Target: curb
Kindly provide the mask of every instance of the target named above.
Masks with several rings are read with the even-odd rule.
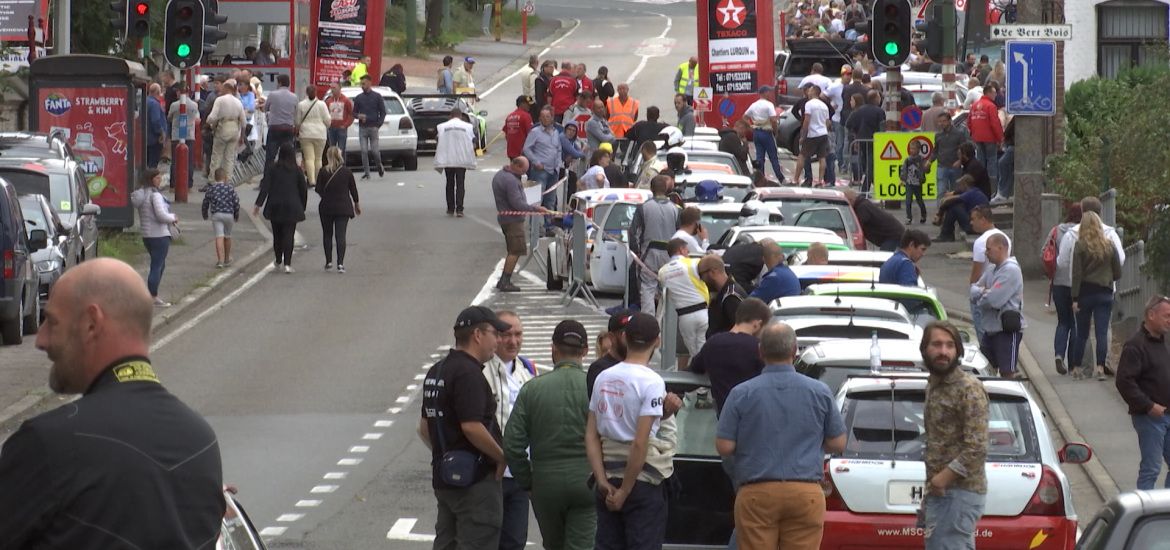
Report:
[[[1044,407],[1056,428],[1065,442],[1085,442],[1086,438],[1080,433],[1047,375],[1025,344],[1021,341],[1019,353],[1019,363],[1031,386],[1036,389],[1037,398]],[[1102,502],[1107,502],[1121,491],[1119,487],[1095,454],[1089,461],[1081,465]],[[953,319],[959,319],[969,324],[973,321],[968,313],[948,307],[948,315]]]

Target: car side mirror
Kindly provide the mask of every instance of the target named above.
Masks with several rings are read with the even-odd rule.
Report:
[[[1076,464],[1084,464],[1092,458],[1092,449],[1088,445],[1080,443],[1066,443],[1058,452],[1058,457],[1061,463]]]
[[[82,207],[81,212],[81,216],[93,216],[100,215],[101,211],[101,206],[91,203],[87,203]]]
[[[48,235],[46,231],[42,229],[34,229],[29,234],[29,245],[32,252],[35,252],[47,248],[48,244]]]

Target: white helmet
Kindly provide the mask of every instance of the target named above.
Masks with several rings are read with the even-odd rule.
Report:
[[[667,167],[673,171],[677,176],[681,176],[687,165],[688,155],[686,151],[680,147],[673,147],[668,150],[666,155]]]
[[[658,135],[665,142],[661,149],[668,149],[681,146],[684,142],[684,137],[682,132],[679,128],[672,126],[668,126],[663,128]]]
[[[746,201],[741,209],[738,224],[740,226],[759,226],[768,225],[770,220],[770,210],[763,202],[757,199]]]

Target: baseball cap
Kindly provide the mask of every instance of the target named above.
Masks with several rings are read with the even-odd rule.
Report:
[[[632,310],[623,308],[612,314],[608,322],[607,330],[612,333],[622,331],[624,330],[631,317],[634,312]]]
[[[624,331],[627,343],[646,345],[653,343],[658,337],[660,333],[658,324],[655,318],[648,314],[641,312],[637,312],[632,314],[626,324]]]
[[[552,340],[555,344],[579,348],[583,348],[587,347],[588,341],[586,329],[581,323],[575,320],[569,319],[560,322],[555,328],[552,336]]]
[[[482,306],[473,306],[463,309],[458,317],[454,329],[470,327],[483,323],[489,323],[498,331],[506,331],[510,329],[511,325],[498,319],[495,313],[489,308]]]
[[[758,93],[761,94],[771,91],[774,89],[772,86],[766,85],[764,86],[763,86],[758,89]]]
[[[476,61],[474,57],[467,56],[466,58],[465,56],[465,62],[473,64],[477,62]]]

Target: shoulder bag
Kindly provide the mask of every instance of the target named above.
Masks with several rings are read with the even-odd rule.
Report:
[[[437,422],[436,429],[438,436],[438,446],[441,456],[438,471],[441,482],[454,487],[468,487],[474,482],[476,472],[482,457],[477,453],[465,450],[445,450],[447,446],[444,435],[443,422],[443,417],[437,416],[433,419]],[[441,373],[445,362],[445,358],[438,366],[436,370],[436,379],[441,380]]]

